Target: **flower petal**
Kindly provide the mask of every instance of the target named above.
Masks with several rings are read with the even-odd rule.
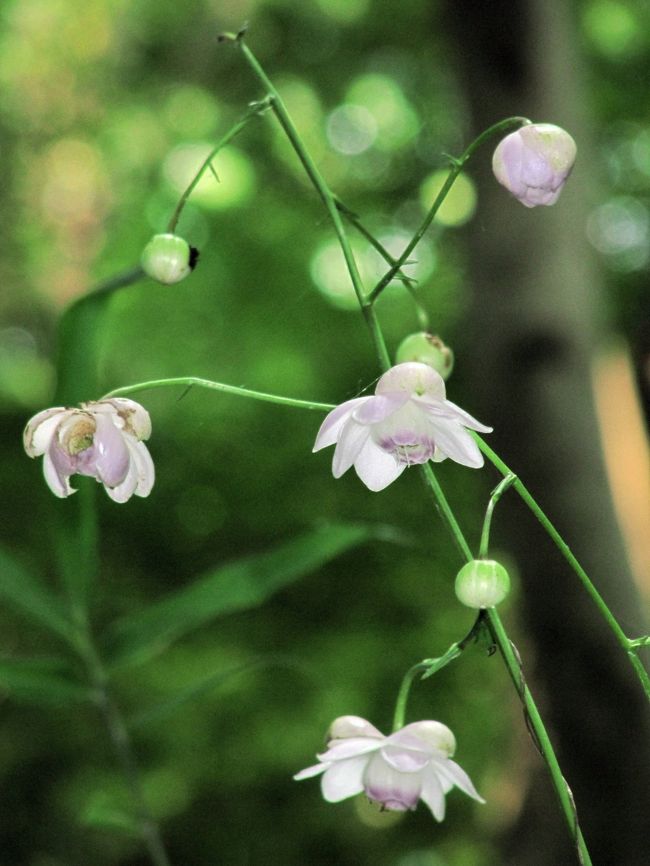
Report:
[[[429,767],[422,773],[422,786],[420,796],[424,803],[428,806],[436,820],[440,822],[445,818],[445,792],[439,778],[433,768]]]
[[[394,769],[402,773],[408,773],[419,772],[428,764],[430,756],[426,751],[420,750],[412,750],[403,747],[387,745],[381,749],[382,758]]]
[[[56,428],[66,414],[71,411],[63,407],[55,407],[40,412],[31,418],[27,424],[23,436],[23,442],[26,453],[31,457],[41,456],[48,449]]]
[[[385,738],[378,738],[363,736],[357,737],[349,737],[334,741],[334,745],[330,747],[323,753],[317,755],[319,760],[329,762],[345,760],[374,751],[380,748],[385,741]]]
[[[108,488],[116,488],[124,482],[129,474],[131,467],[131,456],[125,440],[127,435],[116,427],[111,416],[100,412],[94,415],[96,426],[93,444],[94,458],[91,465],[87,466],[83,474],[93,474]]]
[[[441,418],[431,420],[430,424],[433,431],[432,435],[436,444],[436,448],[453,460],[463,465],[474,468],[481,468],[484,464],[484,459],[476,443],[469,433],[457,421]]]
[[[421,776],[419,772],[404,773],[396,771],[392,766],[386,763],[381,753],[377,753],[370,761],[364,775],[364,788],[367,795],[370,799],[382,804],[385,808],[400,811],[415,808],[421,791]]]
[[[52,460],[49,452],[45,452],[43,460],[43,471],[46,482],[53,493],[59,498],[65,498],[77,491],[69,485],[69,476],[61,472],[56,466]]]
[[[486,802],[477,792],[467,773],[456,763],[448,758],[441,761],[434,760],[432,763],[432,770],[441,777],[446,779],[469,796],[482,803]]]
[[[350,400],[343,403],[338,406],[327,415],[318,432],[315,443],[313,448],[313,452],[317,452],[323,448],[333,444],[338,440],[339,434],[348,417],[358,405],[372,398],[368,397],[363,397]]]
[[[353,417],[349,417],[340,433],[333,457],[332,472],[335,478],[341,477],[354,463],[370,435],[370,428],[355,421]]]
[[[324,799],[328,802],[337,802],[360,793],[364,790],[363,775],[368,760],[367,756],[363,755],[333,764],[323,774],[321,782],[321,788]]]
[[[293,777],[294,780],[298,781],[318,775],[328,769],[331,765],[328,763],[319,763],[296,773]]]
[[[377,395],[369,398],[365,403],[354,410],[353,416],[356,421],[362,424],[372,424],[380,422],[384,420],[407,403],[410,398],[410,394],[403,392]]]
[[[477,431],[487,433],[492,432],[493,428],[483,424],[452,402],[448,400],[442,401],[435,401],[425,398],[414,397],[413,400],[417,404],[431,416],[435,418],[440,417],[445,417],[459,421],[463,426]]]
[[[377,492],[382,490],[399,477],[406,467],[406,463],[400,463],[392,456],[379,447],[372,439],[368,438],[366,443],[359,453],[354,464],[355,470],[358,476],[371,491]]]

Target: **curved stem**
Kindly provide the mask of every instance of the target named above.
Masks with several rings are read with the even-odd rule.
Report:
[[[452,164],[447,177],[434,202],[411,240],[402,253],[374,288],[367,298],[372,305],[387,285],[392,281],[397,273],[407,260],[429,227],[456,179],[475,151],[487,140],[513,126],[518,126],[530,124],[531,120],[521,117],[510,117],[495,124],[483,132],[470,144],[459,158],[450,157]]]
[[[558,531],[520,479],[516,477],[512,486],[536,517],[572,569],[580,580],[620,645],[628,657],[644,689],[646,695],[650,700],[650,677],[636,651],[636,646],[625,634],[602,597],[573,553]],[[507,477],[513,474],[509,467],[484,441],[478,434],[471,432],[483,453],[502,474]]]
[[[572,793],[563,775],[543,722],[526,682],[517,650],[508,637],[495,607],[486,611],[487,625],[505,663],[507,670],[524,706],[527,720],[534,735],[534,741],[549,770],[564,815],[573,837],[580,864],[590,866],[592,862],[578,820],[577,812]]]
[[[489,536],[492,517],[495,506],[503,494],[514,482],[516,477],[512,472],[502,480],[492,492],[486,511],[483,526],[480,543],[479,554],[479,558],[486,558],[488,553],[489,545]]]
[[[86,667],[90,683],[96,695],[96,702],[110,738],[114,753],[128,786],[138,821],[138,826],[143,843],[146,847],[153,866],[170,866],[170,861],[164,846],[158,825],[148,807],[140,779],[140,775],[131,740],[127,727],[117,704],[113,698],[109,688],[107,675],[91,636],[90,629],[86,628],[78,633],[77,649]]]
[[[301,400],[266,393],[191,376],[186,376],[147,381],[117,388],[104,395],[100,400],[123,396],[141,391],[163,387],[171,387],[183,385],[188,389],[195,386],[230,394],[277,404],[319,411],[330,411],[336,407],[332,404],[327,404]]]
[[[252,119],[268,109],[270,105],[270,98],[251,105],[245,115],[230,129],[210,152],[197,171],[194,177],[180,198],[169,222],[167,232],[174,233],[183,209],[189,197],[212,162],[217,153],[231,141]]]
[[[358,269],[336,202],[335,196],[329,188],[303,143],[280,95],[249,48],[243,41],[243,33],[236,35],[225,35],[221,37],[238,44],[247,63],[265,89],[273,111],[313,185],[321,198],[328,212],[343,253],[352,284],[368,328],[371,334],[380,365],[386,371],[391,365],[390,357],[372,305],[368,302]]]

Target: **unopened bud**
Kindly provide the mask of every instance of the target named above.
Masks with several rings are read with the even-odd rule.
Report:
[[[174,284],[185,278],[194,268],[198,259],[199,253],[197,249],[189,245],[184,239],[172,234],[158,234],[151,239],[144,249],[141,258],[141,265],[147,275],[164,284]]]
[[[507,136],[498,144],[493,156],[492,167],[497,180],[528,208],[540,205],[551,205],[555,203],[573,167],[576,158],[577,148],[574,140],[566,131],[552,124],[528,124]]]
[[[508,595],[510,587],[510,579],[507,571],[502,565],[494,560],[484,559],[470,561],[463,566],[458,573],[455,582],[455,591],[458,599],[466,606],[478,609],[496,606]]]
[[[438,372],[444,380],[448,379],[453,369],[454,363],[454,353],[439,337],[426,332],[417,332],[406,337],[400,344],[396,353],[396,363],[417,362],[426,364]]]

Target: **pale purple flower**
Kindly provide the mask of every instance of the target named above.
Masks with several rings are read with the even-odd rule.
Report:
[[[338,478],[353,465],[358,476],[371,491],[380,491],[397,478],[408,466],[425,463],[430,459],[437,463],[447,457],[466,466],[477,468],[483,465],[483,458],[475,441],[465,428],[488,433],[492,428],[483,425],[446,398],[445,385],[441,375],[427,365],[416,361],[395,365],[378,380],[374,396],[356,398],[343,403],[328,414],[319,430],[313,450],[317,451],[336,442],[332,468],[334,477]]]
[[[300,780],[322,774],[321,788],[324,799],[329,802],[338,802],[363,792],[385,810],[401,811],[414,810],[420,798],[428,806],[436,820],[442,821],[445,815],[445,796],[454,786],[481,803],[485,802],[477,792],[467,774],[451,759],[456,747],[455,737],[449,728],[437,721],[422,721],[413,723],[386,737],[370,723],[360,717],[346,716],[337,719],[330,728],[326,752],[317,756],[320,763],[295,774],[294,779]]]
[[[56,407],[42,411],[29,420],[24,432],[24,447],[30,457],[43,456],[43,469],[46,482],[56,497],[64,498],[75,492],[68,482],[71,475],[78,474],[93,477],[103,485],[110,498],[117,502],[126,502],[133,494],[144,497],[150,493],[155,477],[153,461],[143,441],[151,435],[151,424],[148,412],[140,404],[125,398],[112,398],[94,402],[82,403],[80,408]]]
[[[573,167],[576,158],[577,148],[574,140],[566,131],[552,124],[528,124],[507,136],[498,144],[493,156],[493,171],[498,181],[529,209],[539,205],[551,205],[555,203]]]

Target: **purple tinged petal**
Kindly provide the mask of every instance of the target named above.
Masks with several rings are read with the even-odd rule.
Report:
[[[354,463],[355,471],[364,484],[373,492],[381,491],[400,476],[406,467],[406,463],[400,463],[391,455],[386,452],[369,437],[366,443],[359,453]]]
[[[318,432],[315,443],[313,448],[313,452],[317,452],[323,448],[333,444],[338,440],[339,434],[349,415],[362,403],[372,399],[369,397],[362,397],[347,401],[338,406],[327,415]]]
[[[363,778],[368,759],[366,755],[339,762],[328,767],[322,777],[321,788],[324,799],[328,802],[338,802],[360,793],[364,790]]]
[[[403,747],[386,745],[381,750],[381,755],[389,766],[402,773],[409,773],[420,772],[429,762],[430,756],[426,751],[420,750],[412,750]]]
[[[403,392],[397,392],[393,393],[377,395],[368,399],[365,403],[354,410],[353,415],[354,420],[361,424],[374,424],[383,421],[407,403],[410,398],[410,394]]]
[[[382,804],[389,809],[400,811],[415,808],[421,791],[421,774],[417,772],[402,773],[396,770],[385,761],[381,753],[377,753],[369,762],[364,775],[364,788],[367,796],[371,799]]]
[[[93,449],[95,453],[94,466],[94,475],[108,488],[115,488],[122,484],[127,477],[131,464],[130,453],[125,440],[126,435],[121,432],[115,425],[111,417],[98,412],[95,416],[96,430],[94,437]]]
[[[57,467],[53,461],[49,451],[45,453],[43,460],[43,471],[46,482],[53,493],[59,498],[65,498],[77,491],[69,485],[69,474],[64,473]]]
[[[406,393],[410,396],[426,394],[431,397],[444,400],[445,396],[445,384],[440,374],[428,365],[418,362],[404,362],[393,367],[381,376],[377,384],[376,395],[399,393]]]
[[[354,463],[370,435],[370,428],[366,426],[356,423],[353,417],[349,417],[341,430],[333,458],[332,471],[335,478],[341,477]]]
[[[373,725],[369,722],[361,717],[351,715],[347,715],[336,718],[328,731],[327,738],[331,746],[333,741],[353,737],[368,737],[385,739],[383,734]]]

